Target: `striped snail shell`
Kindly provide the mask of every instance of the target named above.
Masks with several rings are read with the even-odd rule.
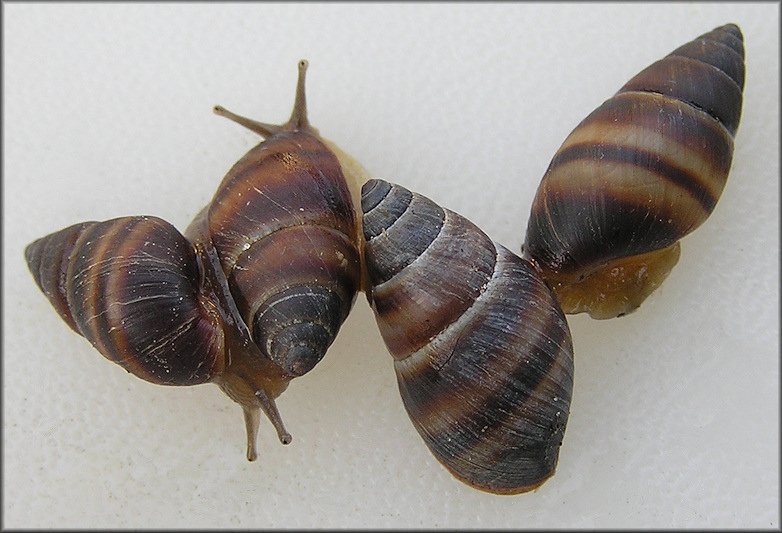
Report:
[[[304,95],[304,76],[307,64],[301,61],[296,104],[290,121],[282,126],[273,126],[237,116],[217,105],[215,112],[231,119],[268,138],[241,158],[226,175],[212,200],[185,233],[195,243],[212,240],[239,310],[261,352],[292,376],[300,376],[312,369],[322,358],[350,310],[360,284],[360,262],[357,245],[357,222],[350,191],[338,158],[308,123]]]
[[[522,254],[537,263],[566,313],[588,312],[593,318],[610,318],[633,312],[664,279],[679,259],[679,240],[702,224],[713,210],[723,190],[731,166],[734,138],[740,119],[744,78],[744,53],[742,33],[736,25],[727,24],[701,36],[643,70],[576,127],[557,152],[543,178],[533,202]]]
[[[142,379],[158,384],[187,385],[214,382],[245,410],[248,460],[257,458],[256,439],[261,410],[268,416],[284,445],[291,441],[273,401],[287,388],[289,381],[309,371],[322,358],[352,306],[360,283],[357,218],[342,166],[348,156],[331,150],[307,121],[304,88],[306,61],[300,62],[296,101],[290,121],[280,126],[258,123],[216,107],[214,111],[250,128],[267,138],[232,166],[212,200],[183,234],[170,224],[156,217],[130,217],[77,224],[31,243],[25,251],[28,265],[42,291],[70,327],[88,339],[100,353]]]
[[[216,298],[199,289],[199,267],[194,248],[175,227],[156,217],[137,216],[77,224],[35,241],[26,248],[27,261],[36,282],[68,325],[86,338],[106,357],[142,379],[168,385],[186,385],[208,382],[225,367],[225,341]]]
[[[381,180],[369,180],[362,189],[364,252],[369,287],[367,291],[384,340],[392,355],[401,396],[411,420],[433,454],[457,478],[478,489],[499,494],[515,494],[535,489],[554,473],[569,411],[573,379],[572,344],[568,325],[553,295],[531,264],[494,242],[470,221],[416,193]]]

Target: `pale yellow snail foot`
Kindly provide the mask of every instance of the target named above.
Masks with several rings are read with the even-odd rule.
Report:
[[[607,319],[626,315],[636,310],[650,294],[660,286],[677,263],[680,256],[680,244],[678,241],[669,247],[643,254],[611,261],[599,270],[577,281],[552,274],[547,278],[565,314],[574,314],[586,312],[594,319]]]

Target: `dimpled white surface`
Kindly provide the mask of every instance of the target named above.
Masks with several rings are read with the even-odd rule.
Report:
[[[3,519],[5,527],[536,527],[779,527],[779,6],[775,4],[429,4],[425,5],[257,4],[39,4],[4,3],[3,358]],[[479,492],[453,479],[432,457],[412,427],[400,401],[391,363],[363,294],[324,361],[310,374],[293,382],[278,404],[294,442],[283,448],[266,423],[259,434],[260,460],[249,464],[244,457],[244,429],[240,409],[215,387],[165,388],[139,381],[106,360],[67,328],[35,286],[22,257],[26,243],[75,222],[136,214],[156,214],[182,229],[210,199],[227,168],[260,139],[210,111],[214,103],[267,122],[286,121],[292,105],[298,59],[309,59],[308,98],[311,123],[376,176],[397,182],[469,217],[497,241],[519,251],[534,191],[552,155],[573,127],[638,71],[698,35],[730,21],[739,24],[745,35],[747,66],[745,100],[730,179],[711,219],[683,241],[682,260],[663,286],[635,314],[609,322],[570,317],[576,355],[575,384],[570,418],[556,475],[534,493],[506,498]]]

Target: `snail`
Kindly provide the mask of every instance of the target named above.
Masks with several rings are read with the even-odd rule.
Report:
[[[728,24],[701,35],[640,72],[574,129],[555,155],[543,177],[533,201],[522,254],[540,267],[565,313],[587,312],[594,318],[610,318],[631,313],[663,282],[680,257],[680,239],[700,226],[712,212],[724,188],[731,165],[734,141],[741,113],[744,78],[744,39],[738,25]]]
[[[485,233],[465,218],[404,187],[380,180],[370,180],[363,186],[361,202],[368,299],[372,305],[384,342],[392,355],[401,397],[413,424],[435,457],[457,478],[475,488],[496,494],[516,494],[537,488],[554,473],[569,411],[573,380],[573,350],[568,324],[554,297],[533,265],[492,241]]]
[[[281,126],[264,124],[234,114],[217,105],[214,111],[265,137],[229,170],[212,200],[182,234],[169,223],[154,216],[137,216],[77,224],[32,242],[24,252],[35,281],[65,322],[106,357],[140,378],[156,384],[185,386],[213,382],[242,407],[247,431],[247,459],[257,458],[256,442],[261,410],[269,418],[283,444],[292,442],[274,402],[292,379],[308,372],[320,361],[351,309],[361,282],[357,217],[347,179],[360,179],[360,167],[308,124],[304,86],[307,62],[301,61],[294,108],[290,120]]]

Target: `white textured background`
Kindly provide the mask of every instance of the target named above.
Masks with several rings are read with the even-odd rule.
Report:
[[[47,5],[4,3],[3,311],[3,525],[7,527],[420,527],[779,527],[779,4],[512,4],[484,5],[194,4]],[[572,411],[556,475],[535,493],[512,497],[491,496],[458,483],[434,460],[410,424],[399,399],[391,363],[363,295],[325,360],[312,373],[294,382],[278,403],[295,443],[282,448],[266,424],[259,435],[262,458],[252,465],[244,460],[244,429],[240,410],[215,387],[163,388],[137,380],[106,360],[66,327],[37,289],[24,264],[23,247],[33,239],[76,222],[136,214],[160,215],[182,229],[211,197],[224,173],[259,138],[210,112],[214,103],[270,123],[286,121],[292,105],[297,59],[309,58],[308,95],[312,123],[376,175],[405,185],[472,219],[495,239],[518,251],[535,189],[552,155],[573,127],[636,72],[696,36],[726,22],[737,22],[745,34],[747,62],[745,101],[731,177],[712,217],[683,243],[682,259],[662,288],[633,315],[608,322],[570,317],[577,359]]]

